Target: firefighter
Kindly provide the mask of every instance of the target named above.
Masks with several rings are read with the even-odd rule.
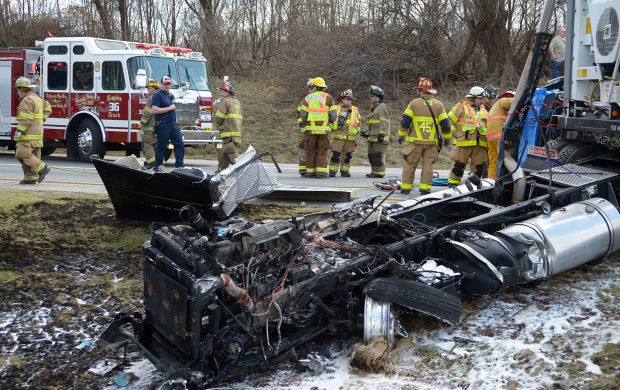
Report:
[[[448,182],[450,187],[454,187],[459,184],[467,164],[471,159],[471,166],[475,168],[475,173],[480,177],[483,175],[485,163],[487,162],[487,150],[486,129],[487,113],[483,103],[485,92],[483,88],[476,86],[471,88],[465,99],[456,104],[448,114],[451,124],[454,140],[454,147],[451,153],[451,157],[454,162],[454,165],[450,173]]]
[[[149,97],[145,106],[141,120],[142,142],[142,148],[146,161],[144,165],[145,168],[150,169],[155,166],[155,149],[157,138],[153,131],[154,117],[152,109],[152,97],[159,89],[159,82],[153,79],[149,79],[147,85]]]
[[[432,164],[437,160],[439,152],[439,132],[441,131],[442,138],[449,139],[451,135],[450,124],[442,102],[432,96],[438,92],[433,88],[431,80],[421,77],[416,88],[419,97],[412,100],[403,113],[398,134],[398,140],[399,144],[406,142],[403,148],[403,157],[405,161],[402,172],[401,193],[406,195],[411,192],[416,168],[422,159],[422,170],[419,188],[420,195],[430,194],[433,176]]]
[[[352,156],[352,152],[355,151],[357,135],[360,129],[361,119],[358,108],[352,104],[353,95],[351,89],[347,89],[346,91],[342,92],[338,98],[338,103],[336,112],[338,120],[334,124],[334,129],[332,133],[332,141],[331,146],[332,156],[329,168],[329,176],[334,177],[340,168],[341,177],[350,177],[350,164]]]
[[[498,89],[492,85],[488,85],[484,88],[485,92],[485,96],[483,98],[483,103],[487,112],[491,109],[496,100],[498,93]]]
[[[385,174],[384,153],[389,143],[390,129],[390,118],[389,111],[384,99],[384,93],[383,89],[377,86],[371,85],[369,93],[371,102],[371,110],[367,117],[368,128],[364,132],[360,134],[367,139],[368,145],[368,158],[371,165],[371,173],[366,174],[366,177],[373,178],[383,178]]]
[[[51,171],[51,167],[41,161],[41,149],[43,146],[43,123],[51,112],[51,106],[37,95],[33,91],[33,86],[27,77],[19,77],[15,82],[20,102],[17,111],[17,119],[18,123],[14,138],[16,142],[16,150],[15,157],[20,161],[24,174],[24,178],[18,184],[34,184],[42,182],[47,174]]]
[[[242,114],[242,110],[240,102],[234,97],[235,91],[232,84],[227,81],[220,87],[221,93],[221,99],[215,107],[214,123],[218,129],[222,140],[222,146],[218,151],[218,171],[220,172],[236,162],[235,160],[238,155],[238,149],[241,138]]]
[[[333,97],[324,91],[327,89],[324,79],[320,77],[312,78],[309,84],[309,94],[300,102],[299,109],[301,131],[305,134],[306,139],[304,143],[304,149],[307,153],[306,160],[306,177],[327,178],[327,151],[330,147],[329,138],[329,134],[334,124],[337,120],[336,107]]]
[[[301,138],[298,143],[298,147],[301,151],[298,168],[299,173],[301,177],[306,177],[306,167],[307,151],[305,147],[305,144],[307,140],[307,135],[302,126],[301,111],[301,104],[297,108],[297,122],[300,127],[301,131]],[[310,89],[312,85],[312,79],[308,79],[307,84],[307,88]]]
[[[489,178],[497,179],[496,167],[497,167],[498,146],[502,133],[504,124],[507,118],[508,112],[514,100],[514,91],[507,91],[499,96],[497,101],[488,113],[487,132],[489,167]]]

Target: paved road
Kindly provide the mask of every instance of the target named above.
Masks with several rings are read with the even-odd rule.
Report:
[[[44,161],[51,166],[52,170],[42,183],[30,186],[18,185],[22,175],[20,163],[14,158],[14,151],[0,151],[0,187],[6,189],[23,189],[43,191],[56,191],[106,194],[106,191],[97,172],[92,164],[67,160],[65,155],[57,154],[42,157]],[[301,178],[298,174],[296,164],[280,164],[283,173],[278,175],[280,183],[293,186],[328,187],[351,191],[353,199],[371,194],[387,195],[388,191],[379,190],[372,183],[379,181],[386,181],[388,177],[400,180],[401,168],[388,168],[386,177],[382,179],[365,178],[365,174],[370,172],[370,167],[360,166],[351,167],[352,178],[343,178],[338,175],[334,178],[322,179]],[[207,172],[212,172],[216,170],[217,162],[210,160],[188,159],[185,165],[200,168]],[[397,191],[391,196],[391,201],[402,200],[406,198]],[[448,171],[439,171],[441,177],[447,177]],[[434,187],[433,190],[442,190],[446,187]],[[107,159],[115,159],[115,157],[107,157]],[[418,193],[413,190],[411,194]],[[414,188],[418,187],[414,183]]]

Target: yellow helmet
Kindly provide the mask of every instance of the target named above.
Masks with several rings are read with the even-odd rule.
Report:
[[[154,79],[150,78],[147,83],[147,87],[151,87],[157,89],[161,88],[160,87],[159,82],[158,82]]]
[[[15,82],[15,87],[17,88],[32,89],[34,86],[31,82],[27,77],[19,77]]]
[[[323,78],[319,77],[318,77],[311,79],[311,85],[314,86],[321,88],[327,88],[327,86]]]

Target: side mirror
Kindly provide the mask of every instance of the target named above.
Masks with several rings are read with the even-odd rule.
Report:
[[[136,75],[135,84],[135,88],[137,89],[141,89],[146,88],[147,82],[146,70],[142,69],[138,69]]]

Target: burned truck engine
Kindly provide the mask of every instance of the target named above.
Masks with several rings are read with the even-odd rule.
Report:
[[[454,325],[460,321],[462,295],[490,295],[516,284],[536,282],[620,249],[620,214],[613,204],[601,197],[572,202],[572,196],[556,198],[557,208],[552,212],[544,196],[514,205],[496,206],[485,201],[492,196],[492,187],[481,186],[470,191],[465,187],[436,195],[432,202],[426,202],[423,197],[377,210],[372,199],[353,202],[342,209],[296,218],[262,223],[234,217],[215,226],[204,220],[192,206],[183,207],[179,216],[186,224],[174,226],[157,223],[152,224],[151,239],[144,244],[144,313],[131,315],[119,314],[101,338],[114,346],[130,341],[139,347],[144,355],[171,379],[181,377],[199,387],[219,382],[236,369],[270,365],[281,360],[287,351],[324,333],[353,334],[362,329],[365,342],[381,336],[393,344],[395,338],[405,333],[394,316],[394,309],[427,314]],[[617,188],[620,180],[617,174],[610,183],[610,188]]]

